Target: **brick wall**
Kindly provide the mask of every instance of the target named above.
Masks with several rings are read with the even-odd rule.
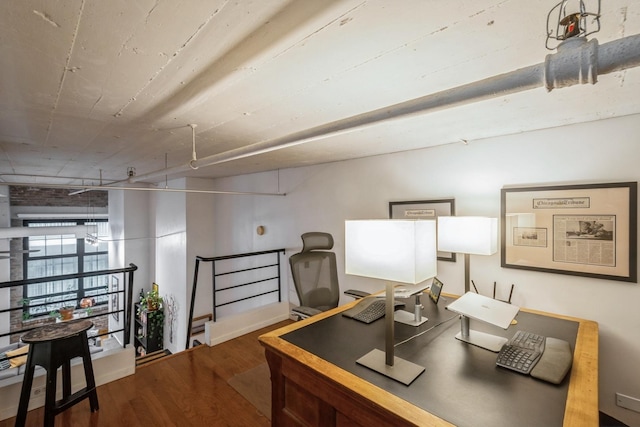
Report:
[[[10,186],[10,206],[29,206],[40,207],[44,206],[55,207],[82,207],[86,208],[93,207],[98,207],[103,208],[108,206],[108,192],[99,190],[89,191],[71,196],[68,195],[72,190],[67,189],[31,187],[23,186],[18,187]]]

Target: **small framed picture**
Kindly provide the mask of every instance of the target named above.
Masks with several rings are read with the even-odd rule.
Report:
[[[111,276],[111,290],[110,288],[111,295],[111,307],[112,315],[116,321],[119,321],[119,279],[115,276]]]

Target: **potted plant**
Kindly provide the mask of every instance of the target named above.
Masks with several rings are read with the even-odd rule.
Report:
[[[148,339],[154,341],[159,349],[163,348],[163,333],[165,316],[163,310],[156,310],[148,314],[147,318],[148,326]]]
[[[27,307],[23,312],[22,315],[22,319],[23,321],[28,320],[31,318],[31,315],[28,308],[29,304],[30,304],[30,299],[28,298],[23,298],[21,301],[23,307]]]
[[[140,304],[138,308],[138,315],[142,323],[147,325],[146,331],[142,330],[141,333],[147,337],[146,350],[151,351],[148,349],[163,348],[163,333],[165,316],[163,310],[163,299],[159,294],[157,287],[154,286],[153,289],[145,294],[141,292],[140,299]]]
[[[74,309],[75,311],[75,306],[69,305],[68,304],[63,306],[58,309],[59,314],[62,321],[69,320],[73,319]]]
[[[145,296],[141,298],[141,307],[146,305],[147,311],[154,311],[162,307],[163,301],[162,297],[158,295],[160,294],[155,289],[147,292]]]
[[[86,316],[90,316],[93,312],[93,307],[95,304],[95,298],[91,297],[85,297],[87,298],[82,298],[80,302],[80,308],[83,308],[85,312]]]

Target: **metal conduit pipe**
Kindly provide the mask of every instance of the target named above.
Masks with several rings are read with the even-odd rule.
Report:
[[[265,153],[349,132],[386,121],[402,117],[448,108],[470,102],[471,99],[477,101],[524,90],[523,86],[529,89],[540,87],[542,83],[543,64],[525,68],[506,74],[496,76],[476,82],[401,103],[357,115],[270,140],[256,143],[199,159],[197,163],[197,167],[204,167]],[[175,174],[189,170],[190,166],[186,164],[172,167],[153,172],[132,177],[130,182],[135,182],[167,175]]]
[[[31,236],[54,235],[69,235],[74,234],[76,238],[84,238],[88,233],[89,226],[85,225],[77,225],[75,226],[63,226],[41,227],[0,227],[0,238],[22,238]]]
[[[640,66],[640,35],[634,35],[599,45],[596,39],[589,42],[584,38],[568,39],[560,45],[557,53],[547,55],[545,62],[488,78],[454,88],[332,122],[274,139],[253,144],[206,157],[185,164],[131,177],[130,181],[135,182],[167,175],[172,175],[190,170],[195,166],[200,168],[261,154],[337,135],[398,118],[431,112],[545,86],[548,91],[577,84],[596,83],[598,75]]]

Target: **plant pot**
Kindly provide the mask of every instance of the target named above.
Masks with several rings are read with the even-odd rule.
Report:
[[[60,308],[59,311],[61,318],[61,320],[66,321],[64,320],[69,320],[73,319],[74,309],[75,308]]]

